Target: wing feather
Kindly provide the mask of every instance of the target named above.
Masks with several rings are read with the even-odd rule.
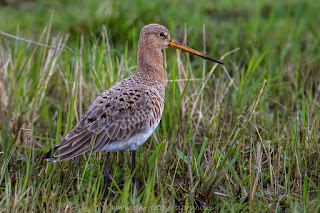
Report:
[[[91,150],[94,152],[101,150],[106,144],[115,143],[121,143],[121,141],[141,132],[147,131],[150,125],[150,120],[152,121],[161,117],[162,110],[154,110],[160,105],[163,109],[163,101],[162,101],[164,94],[160,97],[157,91],[153,91],[148,88],[142,86],[134,89],[119,89],[120,85],[115,85],[103,93],[94,100],[85,113],[78,124],[66,135],[56,147],[53,156],[59,160],[63,160],[73,158]],[[154,103],[153,96],[157,96],[159,103]],[[154,113],[158,111],[158,115]]]

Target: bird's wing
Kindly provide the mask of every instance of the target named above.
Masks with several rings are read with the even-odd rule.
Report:
[[[154,90],[143,87],[132,89],[117,87],[115,85],[96,98],[89,107],[79,122],[62,140],[56,147],[54,151],[53,157],[58,160],[63,160],[73,158],[91,150],[94,152],[98,151],[109,143],[115,143],[124,140],[137,134],[147,131],[147,128],[153,125],[155,121],[161,118],[162,105],[161,96]]]

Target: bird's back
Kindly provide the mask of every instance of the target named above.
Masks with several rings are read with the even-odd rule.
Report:
[[[123,80],[105,91],[93,101],[79,122],[61,141],[55,148],[53,155],[53,160],[63,160],[72,158],[92,150],[93,153],[99,151],[114,151],[126,149],[134,150],[145,142],[155,129],[159,123],[161,118],[164,104],[164,87],[160,84],[154,84],[149,82],[145,82],[137,76],[133,75]],[[45,158],[50,159],[52,153],[48,152]]]

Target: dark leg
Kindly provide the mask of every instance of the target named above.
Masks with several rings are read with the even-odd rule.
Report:
[[[107,157],[105,168],[104,177],[104,181],[105,187],[104,194],[103,198],[105,199],[107,197],[108,193],[108,189],[110,182],[111,184],[112,179],[110,177],[108,169],[109,171],[109,164],[110,152],[108,152]]]
[[[133,179],[132,177],[132,182],[135,184],[137,184],[138,176],[137,177],[137,172],[135,171],[136,165],[136,150],[135,150],[133,151],[132,152],[132,172],[134,172]]]

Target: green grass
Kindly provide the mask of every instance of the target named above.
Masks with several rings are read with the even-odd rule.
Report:
[[[319,15],[320,3],[316,1],[209,1],[140,1],[136,4],[122,1],[55,1],[25,1],[0,7],[0,27],[1,31],[57,47],[57,51],[0,36],[0,125],[2,145],[0,149],[0,212],[79,211],[95,212],[99,209],[102,196],[105,153],[87,154],[65,162],[51,163],[42,160],[42,156],[59,141],[79,120],[93,99],[106,89],[135,71],[138,35],[144,25],[155,22],[168,26],[173,37],[180,41],[187,40],[189,46],[216,58],[238,48],[223,59],[227,71],[233,81],[234,86],[223,67],[196,57],[170,49],[165,50],[165,68],[167,72],[166,102],[161,123],[151,138],[137,150],[137,171],[142,190],[138,193],[131,184],[130,151],[113,152],[111,156],[112,191],[104,208],[110,210],[139,210],[144,212],[155,211],[195,210],[233,212],[318,212],[320,208],[320,133],[320,88],[320,40]]]

